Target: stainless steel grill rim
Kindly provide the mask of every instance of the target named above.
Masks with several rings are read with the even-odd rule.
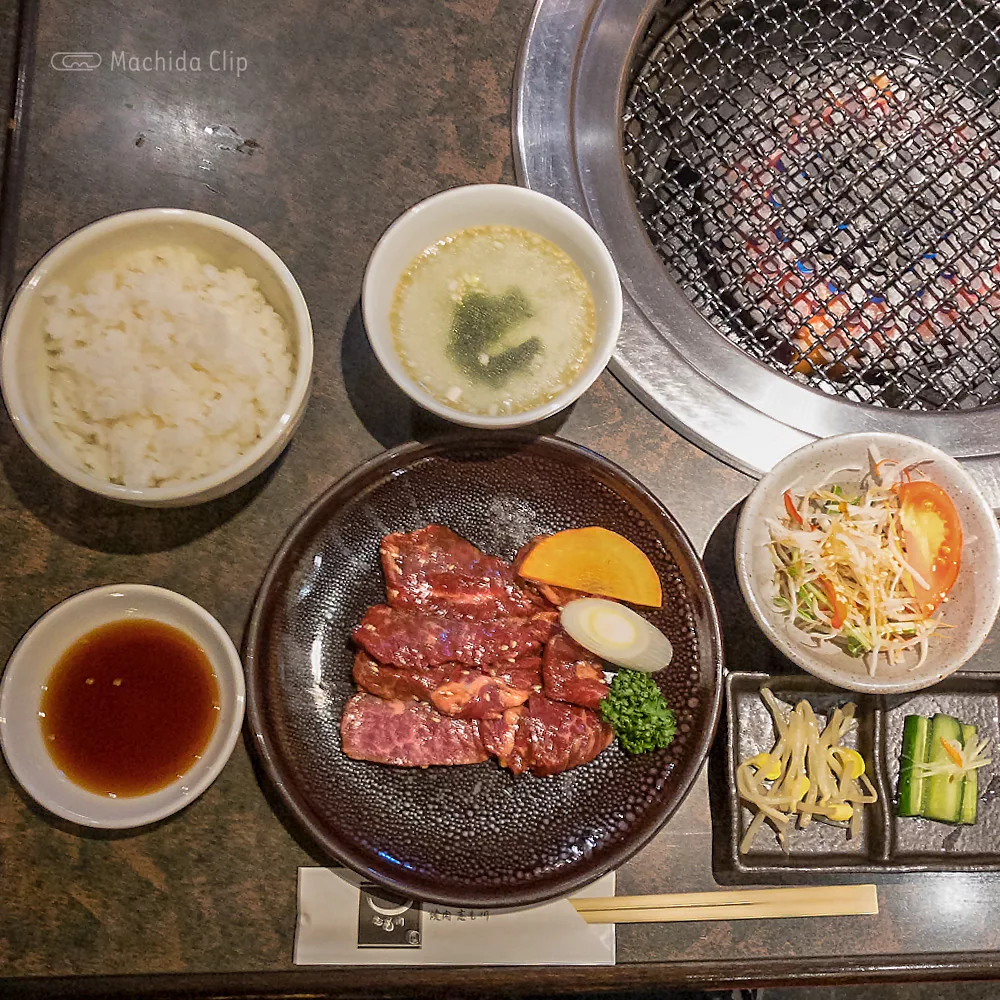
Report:
[[[851,431],[888,431],[920,438],[963,460],[995,508],[1000,509],[1000,406],[931,411],[865,405],[815,389],[758,361],[717,331],[693,305],[650,242],[626,170],[622,145],[622,113],[636,60],[654,18],[670,24],[689,7],[689,0],[677,0],[676,8],[663,8],[663,0],[537,0],[516,68],[512,123],[515,169],[519,182],[562,200],[592,223],[608,246],[617,264],[625,293],[622,332],[610,367],[620,380],[658,416],[702,448],[754,476],[816,437]]]

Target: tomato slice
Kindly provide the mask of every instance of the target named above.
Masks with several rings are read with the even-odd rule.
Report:
[[[943,488],[929,481],[911,481],[897,486],[896,491],[901,503],[899,518],[907,560],[929,585],[925,590],[914,581],[915,593],[925,613],[930,614],[937,608],[955,583],[961,564],[963,537],[961,519],[953,502]]]
[[[818,577],[817,582],[823,591],[831,612],[831,624],[833,628],[838,629],[842,627],[846,619],[847,607],[836,592],[831,582],[824,577]]]

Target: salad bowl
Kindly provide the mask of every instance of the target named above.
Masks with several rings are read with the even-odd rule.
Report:
[[[1000,534],[993,512],[973,479],[959,462],[924,441],[889,433],[856,433],[819,439],[791,454],[760,480],[743,507],[736,534],[737,577],[753,618],[778,650],[801,668],[830,683],[849,690],[879,694],[915,691],[933,685],[961,667],[984,643],[1000,608]],[[785,493],[800,493],[830,485],[858,483],[875,459],[899,470],[911,469],[906,478],[938,485],[949,495],[961,522],[963,541],[956,579],[935,614],[943,623],[927,641],[926,655],[902,656],[898,663],[890,663],[885,655],[877,657],[873,667],[869,656],[848,652],[848,642],[815,642],[790,624],[787,615],[774,600],[779,597],[778,579],[770,545],[771,527],[786,517]]]

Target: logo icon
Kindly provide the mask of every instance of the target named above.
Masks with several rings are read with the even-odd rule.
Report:
[[[419,902],[392,895],[370,883],[363,882],[360,887],[358,933],[358,948],[421,948],[421,924],[422,910]]]
[[[90,71],[99,68],[102,62],[101,54],[94,52],[55,52],[50,59],[50,66],[57,71]]]

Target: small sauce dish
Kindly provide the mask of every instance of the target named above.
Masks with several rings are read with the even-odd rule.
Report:
[[[55,815],[83,826],[111,829],[139,827],[159,821],[184,808],[208,788],[224,767],[238,739],[244,715],[245,689],[241,659],[235,645],[216,619],[188,598],[159,587],[127,584],[101,587],[73,596],[45,613],[27,632],[8,661],[0,687],[0,748],[15,778],[32,798]],[[215,721],[210,735],[189,766],[173,780],[140,794],[100,794],[76,783],[59,767],[46,745],[42,711],[53,670],[80,639],[106,626],[124,622],[154,622],[184,634],[204,655],[214,680]]]

